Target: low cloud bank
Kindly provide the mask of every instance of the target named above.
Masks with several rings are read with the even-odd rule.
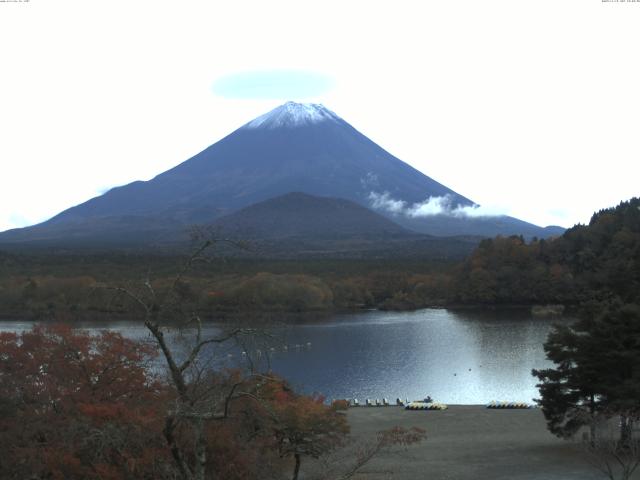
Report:
[[[462,218],[463,217],[492,217],[506,215],[497,209],[489,207],[483,207],[477,204],[465,206],[455,204],[453,196],[448,194],[443,196],[427,198],[424,202],[419,203],[415,203],[411,205],[402,200],[395,199],[387,192],[379,193],[372,191],[369,195],[369,199],[373,208],[377,210],[383,210],[395,214],[404,215],[411,218],[424,217],[439,215],[444,215]]]

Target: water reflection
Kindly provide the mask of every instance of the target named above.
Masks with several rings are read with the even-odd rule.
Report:
[[[422,398],[427,394],[438,400],[450,403],[483,403],[494,400],[530,401],[538,395],[530,369],[547,366],[542,346],[553,322],[548,319],[533,319],[530,315],[517,312],[455,312],[444,310],[424,310],[416,312],[400,313],[373,312],[347,317],[337,317],[330,323],[282,327],[279,333],[288,343],[299,344],[310,340],[313,346],[309,351],[291,352],[287,355],[275,354],[271,359],[272,369],[289,379],[298,388],[308,392],[320,392],[331,398],[383,398]]]
[[[259,370],[271,369],[287,378],[299,391],[321,393],[328,398],[357,398],[362,402],[367,398],[422,398],[427,395],[447,403],[484,403],[494,400],[530,401],[538,395],[530,369],[548,366],[542,347],[553,321],[549,319],[535,319],[525,313],[514,311],[474,311],[456,312],[445,310],[428,309],[415,312],[372,312],[335,316],[329,321],[310,324],[277,326],[269,328],[268,334],[210,354],[218,364],[239,365],[250,355]],[[101,325],[97,328],[114,328],[133,338],[146,339],[149,335],[140,323],[120,322]],[[0,326],[1,330],[22,330],[32,327],[30,322],[5,322]],[[209,326],[206,333],[216,333],[220,327]]]

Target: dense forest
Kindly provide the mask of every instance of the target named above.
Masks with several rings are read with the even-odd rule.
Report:
[[[557,238],[526,241],[518,236],[483,239],[470,256],[461,262],[445,259],[297,259],[293,260],[209,257],[193,267],[181,280],[182,301],[205,316],[219,318],[240,314],[253,315],[275,312],[325,312],[365,308],[412,309],[430,306],[531,305],[557,304],[573,307],[588,299],[610,296],[613,291],[625,301],[631,301],[638,295],[640,280],[640,199],[634,198],[617,206],[595,213],[588,225],[576,225]],[[125,314],[131,307],[129,299],[115,297],[107,287],[124,284],[134,289],[141,288],[147,280],[157,288],[167,284],[184,259],[173,256],[130,254],[34,254],[0,253],[0,315],[7,317],[49,318],[68,321],[105,314]]]
[[[638,298],[640,283],[640,199],[634,198],[615,207],[599,211],[593,215],[588,225],[576,225],[560,237],[550,240],[535,240],[527,243],[520,237],[497,238],[484,240],[470,257],[454,271],[452,301],[462,303],[495,304],[529,304],[552,303],[575,305],[595,297],[604,299],[615,294],[623,301],[630,302]]]

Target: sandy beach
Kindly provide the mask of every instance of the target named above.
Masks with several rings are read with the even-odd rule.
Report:
[[[406,451],[381,454],[353,478],[378,480],[382,479],[479,480],[593,480],[607,478],[590,464],[579,441],[565,441],[557,438],[547,431],[543,414],[539,409],[492,410],[481,406],[455,405],[444,411],[409,411],[399,407],[365,407],[351,408],[347,414],[354,435],[372,435],[377,431],[397,426],[409,427],[416,426],[427,431],[427,439],[420,444],[409,447]]]

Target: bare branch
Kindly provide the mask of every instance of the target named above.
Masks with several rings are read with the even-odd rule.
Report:
[[[123,294],[132,300],[139,305],[144,309],[146,315],[149,315],[151,312],[151,306],[146,303],[138,296],[134,294],[129,290],[125,288],[121,287],[117,287],[105,286],[104,289],[109,290],[115,291]]]
[[[238,335],[242,333],[247,333],[251,331],[246,329],[236,329],[229,334],[223,337],[212,338],[205,340],[200,340],[200,330],[200,325],[198,328],[198,337],[197,337],[199,341],[196,345],[191,351],[188,358],[180,365],[179,370],[180,372],[184,372],[188,368],[189,368],[198,356],[203,347],[207,345],[216,343],[218,344],[223,343]]]
[[[145,286],[150,293],[155,303],[156,297],[156,295],[155,290],[154,290],[149,278],[149,273],[148,273],[144,283]]]

